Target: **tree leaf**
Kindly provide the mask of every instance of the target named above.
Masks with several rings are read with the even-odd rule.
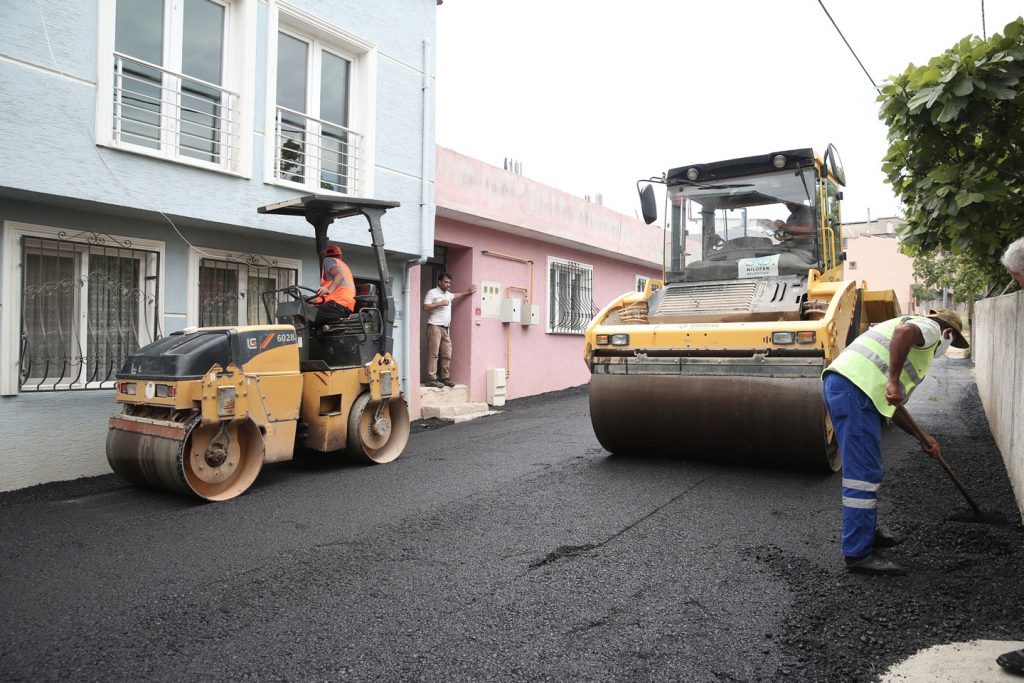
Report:
[[[938,116],[937,123],[944,123],[955,119],[966,106],[966,98],[951,98],[945,102]]]
[[[961,96],[965,96],[973,92],[974,88],[973,80],[969,77],[964,77],[963,79],[954,84],[951,90],[954,95]]]

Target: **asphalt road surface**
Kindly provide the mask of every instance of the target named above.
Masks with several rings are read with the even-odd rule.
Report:
[[[840,560],[840,477],[660,459],[630,460],[607,456],[592,433],[585,387],[512,402],[502,414],[456,425],[420,422],[403,457],[389,465],[359,468],[323,458],[268,466],[248,494],[226,503],[204,504],[127,485],[112,475],[0,494],[0,680],[492,680],[867,681],[922,647],[973,638],[1020,639],[1024,633],[1024,531],[971,378],[969,360],[940,361],[908,406],[919,422],[939,438],[948,461],[983,508],[1008,518],[1003,526],[958,523],[945,518],[967,506],[940,469],[896,428],[885,432],[887,479],[880,495],[880,520],[908,540],[892,554],[914,568],[906,578],[847,575]]]

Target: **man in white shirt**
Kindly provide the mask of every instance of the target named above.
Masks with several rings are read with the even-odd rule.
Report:
[[[426,386],[438,388],[456,386],[449,376],[452,348],[449,330],[451,319],[451,306],[454,301],[473,294],[477,289],[472,283],[466,292],[451,292],[452,279],[450,274],[445,272],[438,277],[437,286],[426,293],[423,304],[423,311],[429,313],[427,321],[428,363]]]

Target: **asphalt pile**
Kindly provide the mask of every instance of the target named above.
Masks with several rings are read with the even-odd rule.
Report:
[[[757,548],[755,557],[788,584],[794,600],[783,624],[781,674],[802,681],[871,680],[919,650],[939,644],[979,639],[1018,640],[1024,635],[1024,533],[1003,463],[988,428],[978,393],[972,388],[957,404],[964,423],[973,426],[966,434],[933,426],[931,430],[943,446],[943,456],[982,510],[1004,517],[1005,525],[958,522],[949,518],[971,508],[940,468],[913,445],[901,452],[886,452],[886,476],[879,502],[879,522],[905,539],[888,553],[912,569],[906,577],[886,577],[839,573],[769,546]]]

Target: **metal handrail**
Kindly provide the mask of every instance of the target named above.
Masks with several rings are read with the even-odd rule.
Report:
[[[214,164],[225,168],[240,157],[240,135],[237,129],[239,94],[218,85],[118,52],[114,52],[114,110],[112,116],[114,143],[148,147],[147,142],[165,152],[194,159],[197,154]],[[128,65],[155,70],[160,78],[149,78],[145,74],[133,73]],[[207,88],[213,92],[208,95],[195,92],[195,88]],[[159,95],[139,87],[154,88]],[[201,120],[188,120],[189,113]],[[208,106],[211,111],[202,111],[203,105]],[[169,84],[169,79],[177,79]]]
[[[317,178],[318,186],[344,193],[358,192],[363,183],[364,165],[361,143],[363,136],[350,128],[305,114],[286,107],[278,106],[275,115],[275,125],[276,147],[274,163],[274,173],[277,178],[307,184],[310,178]],[[282,152],[290,142],[293,146],[292,152],[298,157],[289,161],[295,169],[282,169]],[[334,182],[323,177],[324,173],[341,177],[341,182]],[[338,156],[337,160],[329,160],[326,153]],[[324,138],[333,141],[332,145],[323,144]],[[292,123],[285,118],[298,119]],[[293,180],[288,175],[300,180]]]

